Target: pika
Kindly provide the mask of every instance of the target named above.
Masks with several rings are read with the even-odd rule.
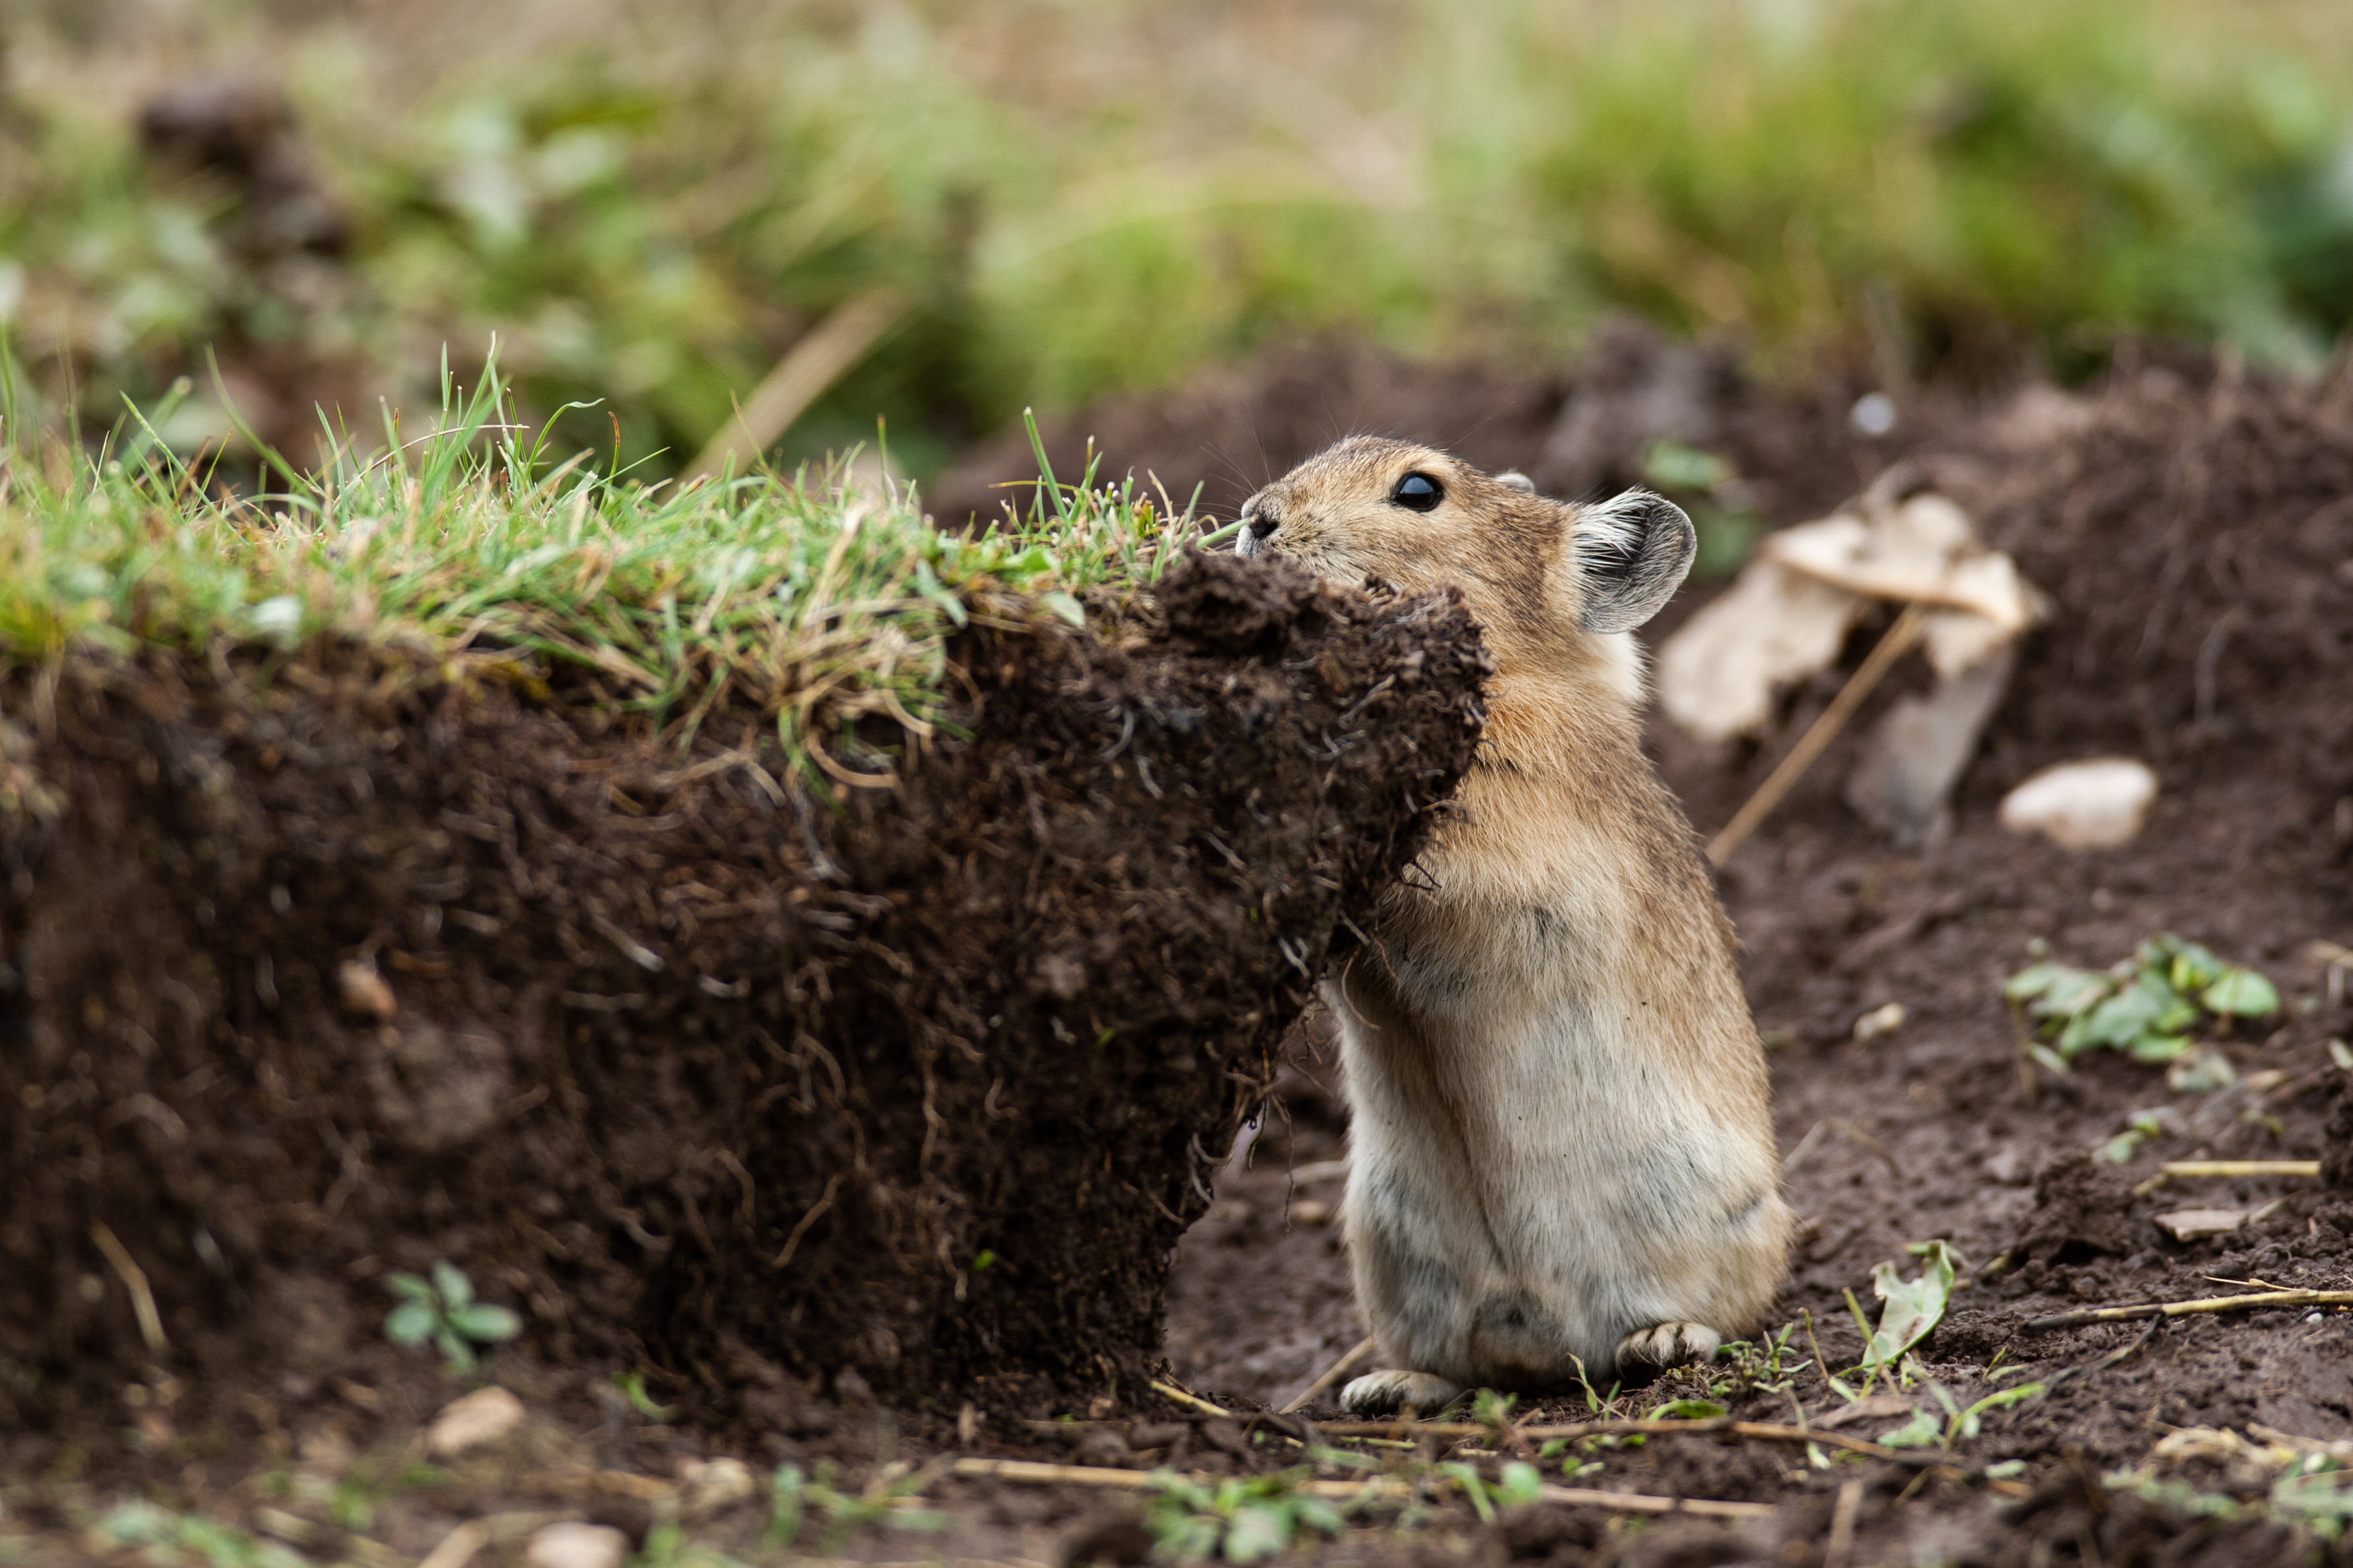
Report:
[[[1352,1411],[1437,1410],[1470,1386],[1554,1391],[1626,1370],[1704,1359],[1757,1327],[1786,1275],[1790,1215],[1780,1196],[1764,1053],[1736,974],[1731,930],[1703,869],[1693,833],[1639,744],[1644,670],[1630,632],[1661,609],[1687,574],[1696,548],[1692,522],[1668,500],[1637,490],[1595,505],[1555,503],[1516,474],[1492,476],[1417,444],[1360,437],[1344,440],[1251,496],[1240,514],[1240,553],[1284,555],[1334,580],[1380,578],[1409,591],[1455,586],[1482,626],[1493,663],[1485,740],[1421,866],[1428,875],[1374,910],[1370,942],[1322,986],[1339,1029],[1353,1117],[1344,1226],[1358,1302],[1374,1331],[1382,1368],[1348,1383],[1341,1400]]]

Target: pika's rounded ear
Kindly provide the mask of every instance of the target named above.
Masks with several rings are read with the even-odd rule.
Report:
[[[1493,476],[1497,481],[1510,488],[1530,494],[1535,493],[1535,487],[1531,478],[1516,470],[1509,470]]]
[[[1580,626],[1585,631],[1601,633],[1632,630],[1648,621],[1672,595],[1689,572],[1696,552],[1696,532],[1687,515],[1676,505],[1649,491],[1629,490],[1609,500],[1575,509],[1570,544],[1581,597]]]

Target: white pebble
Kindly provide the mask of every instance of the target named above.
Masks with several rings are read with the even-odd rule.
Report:
[[[565,1521],[546,1525],[533,1533],[525,1548],[524,1560],[530,1568],[620,1568],[628,1552],[628,1537],[619,1529],[577,1521]]]
[[[427,1435],[427,1450],[437,1457],[448,1458],[507,1436],[522,1423],[526,1411],[518,1398],[504,1388],[493,1385],[475,1391],[451,1403],[438,1415]]]
[[[2130,841],[2140,832],[2158,789],[2156,774],[2145,764],[2127,758],[2102,758],[2060,764],[2039,772],[2010,792],[2000,805],[2000,820],[2008,829],[2021,834],[2039,832],[2066,849],[2112,848]]]
[[[681,1463],[678,1475],[688,1494],[687,1508],[692,1513],[717,1508],[754,1496],[757,1484],[750,1469],[739,1458],[722,1457],[706,1461],[690,1458]]]
[[[1893,400],[1883,393],[1873,392],[1858,399],[1851,410],[1850,420],[1852,426],[1859,434],[1874,438],[1888,434],[1898,421],[1898,411]]]
[[[1900,1028],[1906,1020],[1907,1011],[1901,1002],[1890,1002],[1858,1017],[1853,1024],[1851,1033],[1854,1042],[1862,1043]]]

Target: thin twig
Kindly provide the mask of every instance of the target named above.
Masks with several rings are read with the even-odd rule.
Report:
[[[1527,1425],[1512,1429],[1520,1436],[1532,1441],[1620,1435],[1727,1435],[1743,1437],[1825,1444],[1887,1461],[1908,1464],[1937,1462],[1930,1457],[1889,1448],[1873,1442],[1812,1428],[1716,1417],[1687,1420],[1605,1420],[1554,1426]],[[1398,1430],[1444,1439],[1486,1436],[1493,1429],[1482,1424],[1462,1422],[1420,1422],[1407,1427],[1388,1422],[1335,1422],[1319,1424],[1318,1431],[1328,1436],[1392,1436]]]
[[[1373,1351],[1377,1336],[1368,1335],[1345,1352],[1300,1394],[1279,1409],[1281,1414],[1288,1415],[1300,1410],[1332,1385],[1346,1372]]]
[[[2160,1317],[2173,1317],[2275,1307],[2353,1305],[2353,1291],[2326,1291],[2307,1289],[2286,1289],[2242,1295],[2067,1312],[2028,1320],[2021,1327],[2030,1332]]]
[[[151,1352],[159,1356],[168,1353],[169,1347],[147,1277],[111,1229],[102,1222],[92,1218],[88,1226],[90,1236],[129,1292],[141,1335]]]
[[[1857,1521],[1863,1491],[1863,1481],[1858,1477],[1841,1484],[1835,1504],[1823,1561],[1824,1568],[1848,1568],[1854,1544]]]
[[[1840,732],[1894,664],[1917,640],[1926,625],[1926,612],[1917,604],[1907,606],[1802,737],[1707,847],[1707,858],[1714,867],[1723,867]]]
[[[2160,1173],[2168,1177],[2316,1177],[2322,1173],[2320,1161],[2192,1161],[2164,1162],[2159,1168]]]
[[[1142,1490],[1160,1485],[1165,1472],[1063,1465],[1029,1461],[968,1458],[956,1459],[952,1473],[958,1477],[1039,1484],[1069,1484]],[[1542,1488],[1542,1500],[1648,1514],[1686,1513],[1704,1517],[1744,1519],[1767,1517],[1775,1511],[1771,1504],[1695,1499],[1563,1487],[1548,1484]],[[1354,1500],[1400,1489],[1394,1478],[1377,1478],[1360,1481],[1309,1480],[1301,1482],[1298,1489],[1310,1495],[1338,1500]],[[1213,1484],[1215,1478],[1199,1475],[1185,1478],[1198,1484]]]
[[[1148,1385],[1151,1390],[1172,1402],[1214,1417],[1233,1418],[1236,1414],[1166,1382],[1153,1381]]]

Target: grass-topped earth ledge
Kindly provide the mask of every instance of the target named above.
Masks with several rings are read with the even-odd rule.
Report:
[[[96,1419],[132,1367],[170,1368],[202,1398],[235,1367],[341,1377],[388,1353],[384,1316],[446,1262],[517,1319],[524,1349],[636,1368],[660,1394],[722,1410],[852,1369],[879,1390],[1016,1400],[1033,1381],[1097,1388],[1138,1378],[1155,1346],[1167,1252],[1269,1079],[1272,1050],[1332,952],[1340,912],[1399,870],[1472,754],[1484,657],[1458,605],[1373,595],[1200,550],[1197,525],[1122,487],[1043,486],[1029,517],[971,536],[935,531],[910,493],[762,473],[683,489],[617,481],[536,450],[490,388],[315,475],[280,473],[264,499],[236,499],[130,428],[101,458],[16,448],[0,494],[0,1114],[8,1125],[0,1227],[0,1391],[28,1419]]]

